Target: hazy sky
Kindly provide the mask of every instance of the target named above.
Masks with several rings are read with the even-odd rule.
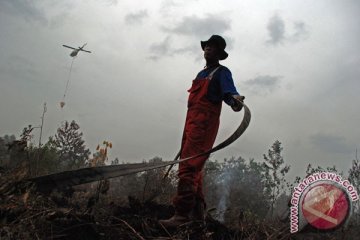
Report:
[[[239,140],[226,149],[214,154],[211,158],[220,160],[226,157],[241,156],[262,161],[262,156],[277,138],[283,143],[285,160],[292,166],[291,174],[301,175],[308,163],[325,167],[335,165],[341,170],[347,171],[360,143],[359,79],[360,75],[360,1],[312,0],[275,1],[195,0],[154,0],[150,1],[116,0],[60,1],[0,0],[0,136],[13,133],[18,137],[22,129],[29,124],[40,125],[43,103],[47,102],[43,140],[54,134],[63,120],[75,120],[79,123],[88,146],[93,153],[96,145],[104,140],[113,141],[110,159],[118,157],[120,161],[137,162],[157,156],[171,160],[179,149],[186,111],[187,92],[192,80],[205,64],[199,40],[206,40],[213,34],[223,35],[227,41],[228,60],[220,62],[232,71],[235,84],[241,95],[245,95],[253,117],[249,128]],[[236,129],[243,114],[234,113],[224,103],[217,143],[224,139]],[[75,60],[65,106],[62,110],[59,105],[63,95],[71,62],[70,49],[64,48],[62,44],[78,47],[85,43],[92,54],[81,52]],[[38,128],[34,133],[33,141],[37,141],[39,133]]]

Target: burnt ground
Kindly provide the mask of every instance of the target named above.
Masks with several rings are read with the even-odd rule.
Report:
[[[172,216],[174,210],[172,206],[159,204],[152,202],[147,202],[143,203],[134,198],[129,197],[127,203],[116,203],[112,201],[108,202],[103,199],[96,203],[92,203],[92,198],[82,197],[77,196],[78,199],[64,197],[57,193],[49,196],[38,194],[30,195],[30,193],[25,193],[21,195],[10,195],[7,202],[2,202],[0,209],[0,223],[1,228],[0,233],[1,239],[110,239],[247,239],[266,239],[266,233],[261,233],[251,234],[250,232],[246,234],[238,229],[230,229],[214,219],[209,215],[206,220],[206,224],[195,222],[188,223],[176,229],[166,229],[158,223],[158,219],[164,219]]]
[[[56,191],[44,194],[36,191],[33,185],[22,182],[18,183],[17,179],[12,176],[2,176],[0,182],[0,240],[15,239],[78,239],[96,240],[101,239],[181,239],[232,239],[325,239],[340,239],[338,235],[311,233],[290,235],[288,222],[273,221],[268,222],[243,218],[229,227],[216,220],[208,212],[205,223],[191,222],[174,229],[165,229],[157,220],[171,217],[175,211],[172,206],[158,203],[151,201],[143,202],[133,197],[114,198],[98,192],[75,191],[71,189],[61,192]],[[352,239],[347,232],[340,232],[342,239]]]

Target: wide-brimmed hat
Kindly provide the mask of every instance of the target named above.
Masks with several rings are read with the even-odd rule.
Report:
[[[201,41],[201,46],[204,51],[205,46],[209,43],[215,43],[218,47],[220,51],[220,60],[223,60],[227,58],[228,57],[228,53],[224,50],[226,47],[226,43],[223,37],[222,37],[218,35],[213,35],[208,39],[210,40],[205,41]]]

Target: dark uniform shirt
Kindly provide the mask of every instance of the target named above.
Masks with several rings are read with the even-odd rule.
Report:
[[[217,65],[209,68],[204,69],[198,73],[196,79],[206,78],[216,67],[220,66],[214,74],[209,85],[207,94],[208,100],[214,103],[218,103],[222,101],[226,103],[231,106],[234,100],[233,101],[232,95],[239,95],[234,84],[230,70],[226,67],[221,65]]]

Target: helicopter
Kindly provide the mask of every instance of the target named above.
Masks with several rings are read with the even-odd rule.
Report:
[[[86,52],[91,53],[91,51],[89,51],[82,49],[88,44],[86,43],[81,47],[75,48],[65,45],[61,45],[64,47],[69,48],[74,50],[70,53],[71,58],[72,57],[76,57],[79,51],[83,51]]]

